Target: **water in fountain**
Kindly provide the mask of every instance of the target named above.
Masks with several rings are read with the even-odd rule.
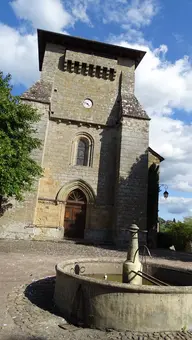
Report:
[[[148,274],[143,271],[143,267],[139,257],[139,249],[142,247],[147,250],[148,253],[151,257],[149,249],[144,245],[139,247],[138,237],[139,229],[138,225],[132,224],[129,230],[130,235],[129,239],[129,243],[126,261],[123,263],[122,274],[91,274],[86,276],[98,279],[115,282],[125,283],[137,285],[167,285],[167,284],[159,280]]]

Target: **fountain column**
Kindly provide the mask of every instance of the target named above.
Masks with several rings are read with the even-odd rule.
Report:
[[[136,224],[132,224],[130,228],[129,227],[130,238],[127,255],[127,259],[126,260],[123,264],[123,283],[128,283],[138,285],[142,285],[142,277],[138,275],[137,274],[138,271],[142,271],[142,265],[139,258],[139,249],[138,236],[139,228]]]

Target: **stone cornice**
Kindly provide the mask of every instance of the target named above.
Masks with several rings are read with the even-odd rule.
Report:
[[[38,38],[39,60],[39,66],[40,72],[42,69],[43,59],[46,46],[47,43],[51,43],[53,44],[62,46],[70,50],[70,49],[107,57],[115,59],[121,57],[129,59],[135,61],[135,67],[137,67],[142,59],[147,52],[139,50],[108,44],[102,42],[94,41],[68,35],[37,29]]]
[[[80,120],[75,120],[67,118],[54,117],[53,118],[52,113],[50,113],[50,120],[54,121],[59,124],[62,123],[69,125],[75,125],[80,126],[93,127],[98,129],[107,128],[115,128],[119,125],[120,121],[116,123],[112,124],[107,124],[93,122],[89,122]]]

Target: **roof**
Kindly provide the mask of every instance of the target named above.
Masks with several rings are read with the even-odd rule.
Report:
[[[52,86],[51,85],[51,84],[47,82],[40,80],[42,81],[38,81],[34,84],[26,91],[21,95],[22,100],[23,99],[40,102],[43,103],[50,103]]]
[[[146,112],[142,107],[137,99],[134,94],[130,93],[123,96],[122,101],[122,114],[123,116],[134,117],[134,118],[150,120],[150,119]]]
[[[79,37],[76,37],[58,33],[37,29],[38,39],[39,63],[39,70],[42,71],[42,65],[44,56],[45,48],[47,43],[51,43],[64,46],[68,49],[72,49],[76,51],[84,51],[87,53],[94,54],[111,58],[126,57],[130,59],[135,61],[135,67],[137,67],[143,58],[146,52],[139,50],[128,48],[96,41],[84,39]]]
[[[160,162],[164,161],[164,158],[152,149],[153,148],[148,147],[148,151],[160,160]]]

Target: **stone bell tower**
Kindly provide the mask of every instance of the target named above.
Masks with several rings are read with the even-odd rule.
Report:
[[[38,134],[42,141],[42,147],[34,156],[44,169],[44,175],[37,184],[36,190],[30,197],[26,196],[26,203],[14,208],[14,218],[21,223],[12,225],[12,233],[22,238],[49,239],[78,238],[100,242],[125,240],[129,224],[136,223],[142,229],[146,228],[147,201],[148,141],[148,128],[149,118],[138,102],[134,95],[135,70],[144,56],[145,52],[42,30],[38,30],[39,67],[42,77],[27,91],[22,96],[22,100],[35,107],[41,115],[41,120],[37,127]],[[8,224],[10,216],[8,211],[3,218],[3,223]]]

